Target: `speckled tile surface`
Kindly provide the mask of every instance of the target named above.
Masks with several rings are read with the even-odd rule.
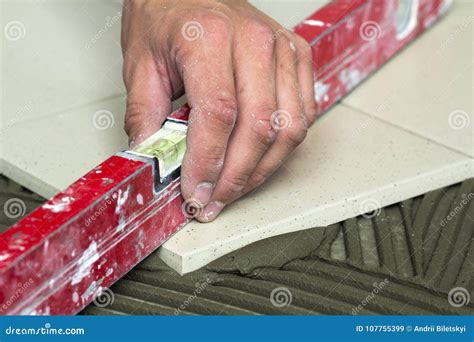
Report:
[[[61,113],[71,109],[121,94],[125,91],[122,80],[122,61],[120,43],[121,1],[103,1],[93,2],[84,0],[70,1],[42,1],[17,0],[1,2],[2,49],[2,62],[1,69],[3,89],[1,111],[6,126],[12,126],[22,122]]]
[[[474,156],[474,108],[473,104],[474,94],[473,84],[474,58],[473,52],[474,42],[474,2],[461,0],[454,2],[450,13],[425,33],[414,43],[400,53],[372,77],[343,100],[344,103],[399,127],[431,139],[467,155]]]
[[[2,97],[0,111],[2,126],[0,132],[1,156],[3,160],[0,171],[43,196],[49,197],[65,187],[108,156],[125,147],[125,135],[123,131],[124,89],[122,78],[122,61],[120,44],[121,2],[113,0],[94,2],[84,0],[72,1],[42,1],[17,0],[1,2],[1,22],[2,32],[1,61]],[[110,119],[114,121],[113,127],[108,123]]]
[[[170,268],[154,253],[108,290],[108,298],[97,299],[98,306],[90,305],[81,314],[120,315],[128,314],[161,315],[173,315],[220,314],[224,315],[295,314],[315,315],[320,314],[413,314],[474,315],[474,179],[428,193],[376,211],[370,215],[360,216],[335,224],[282,235],[259,241],[224,256],[200,270],[181,276]],[[25,214],[41,203],[42,199],[7,179],[0,177],[0,206],[12,198],[20,198],[26,202]],[[460,306],[452,301],[454,291],[465,291],[471,298],[470,302]],[[4,216],[0,217],[0,228],[4,229],[16,220]]]
[[[123,129],[123,121],[125,102],[125,97],[120,97],[83,106],[79,108],[46,118],[40,118],[36,120],[30,120],[11,127],[5,131],[3,146],[8,153],[2,173],[39,194],[48,198],[65,188],[91,169],[118,151],[126,149],[128,140]]]
[[[435,143],[343,106],[338,106],[324,115],[312,128],[305,141],[277,173],[258,190],[228,208],[216,221],[203,225],[193,221],[175,235],[160,248],[159,254],[165,262],[180,273],[190,272],[201,267],[223,255],[260,239],[293,231],[331,224],[365,212],[425,193],[430,190],[458,182],[474,175],[474,167],[472,159]]]
[[[329,224],[361,213],[366,205],[387,205],[466,178],[474,176],[474,138],[472,82],[473,60],[473,3],[469,1],[456,1],[450,13],[360,86],[329,113],[313,129],[302,150],[305,154],[297,154],[270,182],[268,193],[266,187],[235,205],[236,210],[224,214],[222,219],[203,228],[193,223],[177,234],[159,250],[164,261],[180,272],[185,273],[200,267],[228,252],[264,237],[312,226]],[[438,153],[444,153],[448,150],[467,157],[458,165],[444,162]],[[430,149],[426,148],[428,140],[436,143]],[[301,201],[294,203],[294,196]],[[209,234],[216,239],[208,239]]]

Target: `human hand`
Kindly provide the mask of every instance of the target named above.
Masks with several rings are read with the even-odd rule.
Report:
[[[307,42],[302,38],[289,31],[245,1],[189,0],[184,1],[162,0],[129,0],[124,2],[122,28],[122,44],[124,56],[123,74],[127,92],[126,130],[132,146],[139,143],[158,130],[171,111],[171,102],[186,93],[191,112],[187,138],[187,150],[181,167],[181,183],[183,197],[203,207],[196,218],[204,222],[212,221],[225,206],[262,184],[285,160],[288,156],[305,138],[308,126],[314,122],[317,111],[315,100],[311,50]]]

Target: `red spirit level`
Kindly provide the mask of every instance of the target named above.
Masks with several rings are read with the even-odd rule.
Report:
[[[110,286],[188,222],[192,216],[180,194],[179,168],[185,146],[186,123],[191,108],[184,106],[170,116],[162,129],[134,151],[121,152],[109,158],[0,236],[0,309],[3,314],[74,314],[81,310],[105,288]],[[296,27],[294,31],[311,43],[314,61],[316,99],[321,113],[325,111],[433,23],[448,9],[451,0],[336,0],[319,10]]]

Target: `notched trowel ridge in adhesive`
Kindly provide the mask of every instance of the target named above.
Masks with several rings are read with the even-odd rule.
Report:
[[[162,262],[155,252],[128,274],[126,283],[113,288],[117,293],[146,301],[150,304],[173,307],[167,311],[149,310],[146,314],[233,314],[238,310],[243,314],[410,314],[474,315],[474,299],[459,308],[449,305],[448,294],[453,288],[462,287],[469,293],[474,293],[473,257],[474,178],[459,184],[438,190],[382,209],[373,217],[360,216],[326,227],[317,228],[281,235],[256,242],[220,258],[201,269],[181,276]],[[119,313],[136,314],[134,310],[125,306],[120,297],[117,303],[105,309],[89,306],[84,313],[89,314]],[[276,289],[285,289],[291,304],[278,310],[270,303],[271,293]],[[174,311],[181,305],[180,298],[190,296],[198,290],[201,301],[182,310]],[[166,292],[166,300],[157,296],[145,298],[145,294],[134,294],[140,284],[147,284],[143,289],[147,294]],[[439,222],[437,211],[456,211],[456,218]],[[361,310],[357,309],[359,304],[374,291],[378,293],[368,305]],[[425,252],[422,247],[431,244],[431,240],[437,242]],[[433,269],[445,271],[433,277]],[[379,229],[386,232],[386,236],[376,233]],[[212,303],[209,309],[199,304]],[[428,227],[435,227],[428,235]],[[178,294],[170,296],[170,289]],[[453,246],[445,238],[450,238]],[[380,243],[384,239],[390,243]]]
[[[433,191],[424,195],[382,209],[378,215],[370,219],[362,216],[329,226],[291,233],[259,241],[224,256],[208,265],[204,269],[181,276],[169,267],[154,253],[131,271],[127,277],[128,281],[120,280],[114,290],[114,304],[101,308],[90,305],[82,314],[107,314],[111,315],[140,314],[180,315],[191,314],[296,314],[295,305],[313,313],[336,314],[351,314],[356,305],[354,295],[363,289],[366,296],[377,288],[378,294],[373,299],[374,305],[355,314],[365,314],[369,312],[399,314],[412,314],[425,313],[455,315],[459,314],[474,315],[474,277],[472,267],[474,260],[473,228],[474,206],[474,178],[460,184]],[[6,199],[14,197],[28,198],[34,208],[43,201],[31,195],[4,178],[0,178],[0,184],[6,185],[0,189],[0,197]],[[284,311],[269,307],[271,290],[286,287],[292,295],[292,305]],[[471,302],[459,308],[451,307],[447,299],[449,291],[458,287],[465,288],[471,295]],[[309,282],[321,284],[321,291],[335,281],[343,285],[317,304],[313,303],[318,293],[312,293]],[[386,225],[391,234],[385,238],[395,243],[390,250],[381,250],[380,237],[373,233],[378,223]],[[198,290],[200,299],[184,310],[178,310],[182,299],[190,296]],[[450,219],[439,221],[436,214],[442,208],[458,213]],[[436,240],[434,246],[426,254],[422,248],[427,240]],[[430,282],[426,281],[434,269],[443,270]],[[13,223],[0,215],[0,224],[4,226]],[[403,263],[385,263],[393,259],[406,261],[406,266],[400,267]],[[252,295],[245,301],[238,299],[248,293]],[[290,278],[296,276],[300,279],[295,284]],[[388,252],[394,254],[392,258],[385,258]],[[429,226],[436,227],[427,235]],[[389,229],[396,226],[402,229]],[[411,257],[406,259],[407,251]]]

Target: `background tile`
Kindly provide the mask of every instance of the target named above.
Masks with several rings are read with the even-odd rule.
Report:
[[[404,129],[421,135],[474,157],[473,76],[473,51],[474,37],[473,32],[474,20],[473,3],[469,1],[455,1],[450,13],[392,60],[350,95],[344,99],[343,103],[380,118]]]
[[[122,64],[120,44],[121,6],[118,1],[97,2],[81,1],[29,1],[24,0],[2,2],[1,26],[3,30],[1,71],[3,83],[1,113],[5,127],[19,122],[55,114],[124,93],[121,70]]]
[[[4,147],[7,152],[3,173],[37,193],[47,198],[52,196],[69,185],[98,164],[118,151],[126,149],[128,140],[123,129],[125,98],[118,98],[92,104],[60,114],[19,123],[8,128],[5,132]]]

